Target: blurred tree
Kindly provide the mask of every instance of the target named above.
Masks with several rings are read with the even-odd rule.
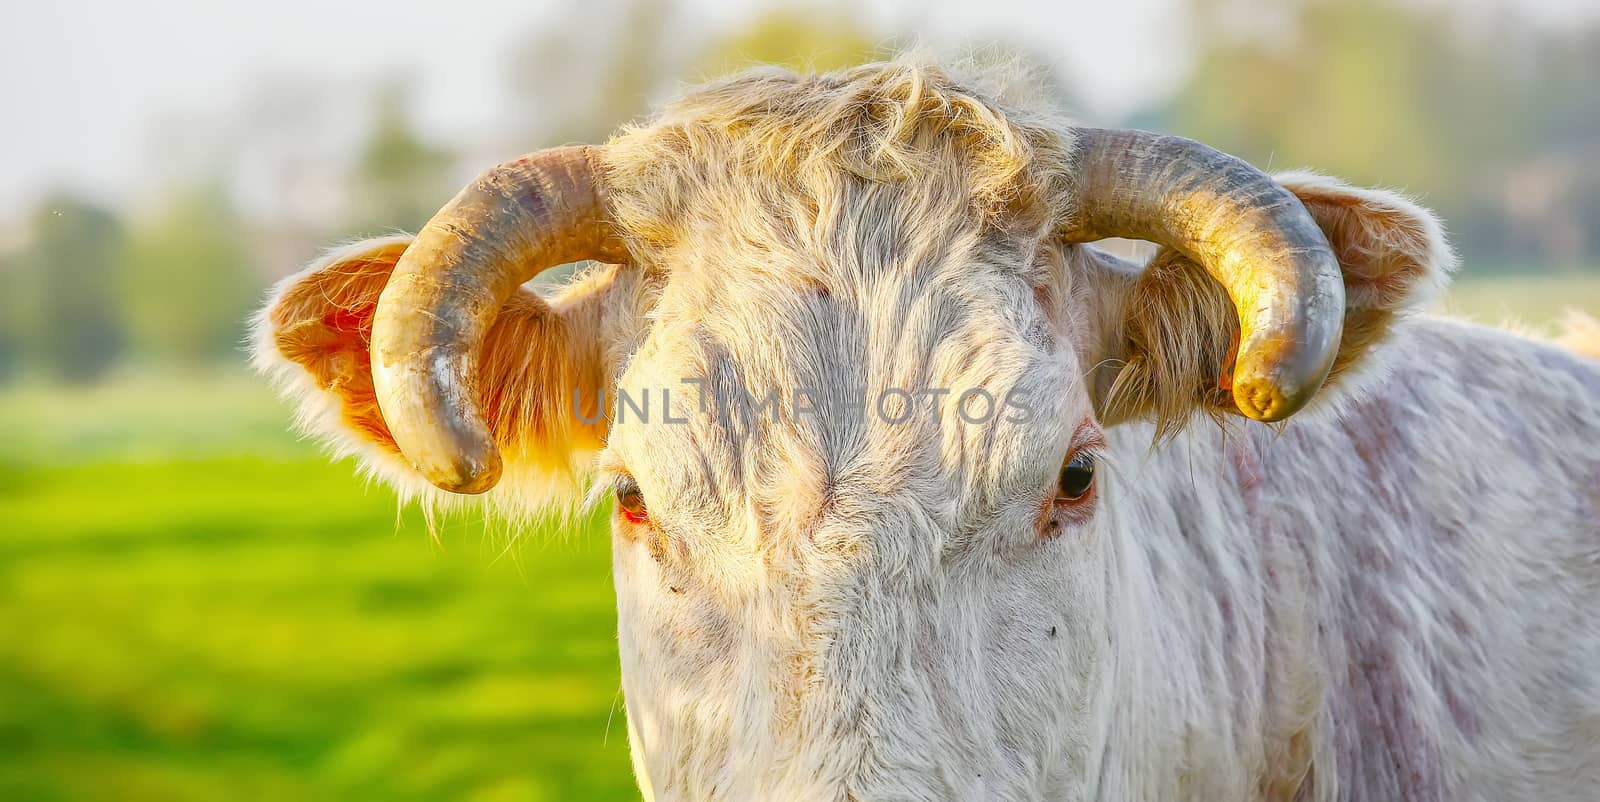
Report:
[[[1449,150],[1460,139],[1439,137],[1433,92],[1452,90],[1450,74],[1456,66],[1446,34],[1447,27],[1420,10],[1373,0],[1302,0],[1290,34],[1270,39],[1229,37],[1220,18],[1202,18],[1204,53],[1172,109],[1172,125],[1181,131],[1276,168],[1310,164],[1360,182],[1385,182],[1405,187],[1439,187],[1449,178],[1444,163],[1458,160]],[[1226,7],[1234,14],[1240,13],[1236,4]]]
[[[574,6],[555,21],[542,27],[514,52],[510,70],[514,114],[527,142],[535,146],[577,142],[602,142],[623,123],[649,112],[651,102],[666,94],[678,79],[698,82],[756,63],[779,64],[802,70],[828,71],[886,56],[889,50],[842,12],[794,8],[771,10],[728,34],[708,39],[689,35],[674,3],[648,0],[603,0]]]
[[[383,85],[376,94],[373,127],[360,153],[355,173],[355,224],[366,233],[388,230],[417,231],[451,195],[451,154],[425,142],[416,131],[410,117],[408,87],[396,79]]]
[[[1450,221],[1456,244],[1474,256],[1467,263],[1534,259],[1546,263],[1562,261],[1556,250],[1563,238],[1551,233],[1580,227],[1572,216],[1583,205],[1539,203],[1537,196],[1560,196],[1571,181],[1544,163],[1529,161],[1567,136],[1585,140],[1584,153],[1600,145],[1594,127],[1600,120],[1591,96],[1596,64],[1592,46],[1554,47],[1550,37],[1508,17],[1474,33],[1457,7],[1379,0],[1193,0],[1201,54],[1191,76],[1156,124],[1210,143],[1271,169],[1311,166],[1362,184],[1392,186],[1420,197]],[[1507,228],[1518,203],[1541,222],[1520,240]],[[1578,194],[1600,195],[1600,181]]]
[[[122,229],[110,212],[70,195],[59,194],[46,198],[33,215],[31,245],[20,255],[14,272],[17,338],[23,357],[59,380],[83,384],[100,378],[113,364],[125,343],[116,301],[115,264],[122,244]]]
[[[237,353],[241,344],[246,316],[260,298],[262,282],[251,265],[247,231],[223,190],[214,184],[176,194],[152,221],[134,227],[129,238],[120,284],[125,316],[136,353],[194,368]]]
[[[7,251],[0,251],[0,385],[15,377],[20,367],[22,345],[20,341],[19,319],[21,314],[22,298],[18,255]]]
[[[790,7],[775,9],[757,17],[745,27],[710,43],[698,60],[696,78],[712,78],[753,64],[774,64],[805,72],[826,72],[888,57],[891,53],[887,42],[871,35],[844,12],[813,8]]]
[[[1507,225],[1506,244],[1511,248],[1544,252],[1548,261],[1573,268],[1600,265],[1600,102],[1596,102],[1596,86],[1600,79],[1600,24],[1545,38],[1531,53],[1520,71],[1524,76],[1518,86],[1523,103],[1514,122],[1520,135],[1502,197]]]
[[[620,125],[646,112],[655,94],[667,87],[676,74],[678,57],[673,44],[677,26],[675,3],[649,0],[601,0],[571,5],[555,20],[538,28],[513,51],[508,69],[514,130],[525,141],[517,147],[537,147],[579,142],[603,142]]]

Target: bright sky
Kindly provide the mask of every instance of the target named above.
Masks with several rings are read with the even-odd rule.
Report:
[[[418,80],[417,111],[428,134],[454,141],[469,140],[474,126],[491,125],[503,101],[504,63],[509,46],[555,12],[554,4],[516,0],[270,0],[38,0],[10,4],[0,36],[0,103],[8,112],[0,121],[0,221],[18,215],[42,190],[63,185],[111,200],[124,199],[152,178],[149,153],[189,147],[181,120],[235,116],[270,85],[355,85],[401,69]],[[858,4],[830,1],[859,11],[869,26],[888,31],[914,31],[937,46],[1001,36],[1055,56],[1068,75],[1089,79],[1075,86],[1092,109],[1108,116],[1129,111],[1168,90],[1188,56],[1174,0],[1102,0],[1098,2],[1002,0],[871,0]],[[708,25],[727,28],[770,2],[753,4],[724,0],[680,0],[685,12]],[[1519,0],[1547,22],[1568,19],[1600,7],[1591,0]],[[1517,0],[1476,0],[1477,5]]]

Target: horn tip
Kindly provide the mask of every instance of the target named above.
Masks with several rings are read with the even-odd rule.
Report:
[[[1252,419],[1267,423],[1277,422],[1287,418],[1299,410],[1309,399],[1310,394],[1305,394],[1301,397],[1286,392],[1278,383],[1265,379],[1241,380],[1236,377],[1233,386],[1234,401],[1241,413]]]
[[[498,453],[491,451],[475,458],[463,453],[441,463],[416,467],[432,485],[448,492],[465,495],[478,495],[486,492],[497,486],[502,474],[502,464]]]

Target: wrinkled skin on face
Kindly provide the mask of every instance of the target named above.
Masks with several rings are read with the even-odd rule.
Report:
[[[571,476],[619,499],[612,529],[623,677],[636,772],[647,797],[659,799],[1500,799],[1537,787],[1543,799],[1580,799],[1596,763],[1558,754],[1548,783],[1518,758],[1532,744],[1592,741],[1596,691],[1562,678],[1592,670],[1600,634],[1578,611],[1593,599],[1596,577],[1546,566],[1538,553],[1583,553],[1600,497],[1541,477],[1540,464],[1600,482],[1600,461],[1573,451],[1573,433],[1600,431],[1598,370],[1546,347],[1440,322],[1396,322],[1440,285],[1452,261],[1434,218],[1405,199],[1302,173],[1278,177],[1320,226],[1342,269],[1347,306],[1332,380],[1282,434],[1231,415],[1227,376],[1240,325],[1228,295],[1182,254],[1167,248],[1139,267],[1059,236],[1071,199],[1060,168],[1070,145],[1060,128],[918,66],[883,65],[819,80],[763,73],[705,88],[608,145],[603,166],[629,265],[595,267],[549,298],[519,290],[487,331],[476,388],[506,470],[486,503],[516,515],[572,493]],[[373,396],[368,350],[374,305],[407,241],[401,237],[339,251],[284,284],[259,319],[257,358],[301,403],[302,421],[409,494],[460,504],[431,490],[396,448]],[[1515,627],[1521,607],[1570,612],[1549,634]],[[1512,403],[1461,388],[1526,383],[1529,370],[1543,377]],[[1500,495],[1472,468],[1492,456],[1518,483]],[[1064,465],[1094,465],[1089,492],[1065,493]],[[1515,447],[1498,447],[1511,408],[1524,429]]]

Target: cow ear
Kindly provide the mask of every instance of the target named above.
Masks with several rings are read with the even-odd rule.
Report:
[[[600,408],[600,393],[607,383],[604,331],[627,274],[607,264],[580,275],[549,299],[522,288],[501,310],[485,338],[476,389],[507,467],[503,481],[488,497],[498,510],[515,516],[535,512],[550,502],[572,497],[584,465],[605,440],[607,421]],[[450,503],[466,498],[438,491],[407,463],[392,439],[374,395],[369,349],[372,320],[378,297],[411,237],[397,236],[365,241],[331,252],[277,286],[255,320],[253,349],[256,368],[273,378],[282,395],[296,407],[298,428],[326,442],[337,454],[357,456],[366,471],[395,486],[403,497]]]
[[[1098,413],[1106,425],[1136,419],[1154,420],[1163,435],[1175,431],[1198,410],[1216,414],[1237,412],[1232,400],[1230,375],[1239,337],[1238,317],[1225,291],[1180,252],[1163,247],[1142,270],[1095,251],[1084,255],[1094,306],[1090,319],[1100,321],[1092,346],[1090,385]],[[1430,303],[1445,286],[1456,262],[1438,220],[1427,210],[1393,192],[1358,188],[1310,172],[1279,174],[1274,178],[1297,195],[1325,234],[1341,266],[1346,294],[1346,310],[1341,342],[1330,377],[1311,406],[1320,407],[1375,374],[1380,361],[1371,358],[1397,318]]]

